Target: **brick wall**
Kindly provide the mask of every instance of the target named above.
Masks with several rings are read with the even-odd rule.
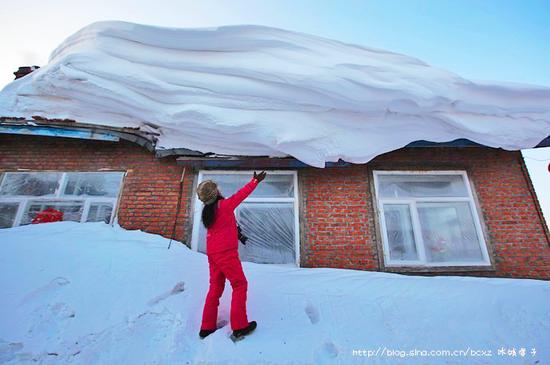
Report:
[[[405,148],[378,156],[367,164],[343,168],[313,169],[300,170],[301,211],[301,247],[302,267],[333,267],[381,271],[383,264],[377,248],[378,238],[373,205],[372,169],[412,170],[453,169],[466,170],[477,200],[489,245],[488,249],[494,260],[494,270],[444,269],[435,274],[440,275],[466,275],[550,279],[550,248],[544,222],[537,213],[537,205],[529,189],[530,185],[522,171],[521,151],[506,151],[497,148]],[[414,274],[434,275],[434,268],[428,272],[414,272]]]
[[[138,229],[167,237],[171,236],[174,224],[179,186],[183,168],[175,163],[175,157],[156,159],[154,154],[135,144],[125,141],[116,142],[30,136],[8,135],[0,135],[0,170],[13,170],[20,169],[74,171],[96,171],[102,169],[123,170],[128,172],[124,180],[121,197],[118,217],[120,225],[127,229]],[[195,174],[186,168],[180,212],[177,219],[175,239],[186,242],[190,236],[189,217],[190,197]]]
[[[377,244],[379,240],[373,206],[372,169],[457,169],[466,170],[473,186],[486,232],[490,254],[494,256],[495,271],[441,271],[436,275],[466,275],[550,279],[550,249],[543,222],[537,213],[536,206],[521,167],[521,153],[488,148],[404,148],[377,157],[366,165],[324,169],[308,168],[299,170],[301,258],[301,267],[330,267],[369,270],[383,270],[382,262]],[[174,157],[158,159],[150,152],[141,147],[126,141],[112,142],[29,136],[0,135],[0,170],[30,169],[36,170],[93,171],[108,169],[128,171],[123,187],[119,212],[119,224],[128,229],[137,229],[170,237],[175,217],[179,183],[183,167],[176,165]],[[180,213],[177,219],[175,239],[190,242],[191,227],[190,210],[195,172],[186,168]],[[432,276],[433,272],[414,272]]]
[[[378,257],[374,238],[374,226],[368,176],[366,166],[355,166],[350,168],[304,169],[299,171],[299,189],[301,197],[300,205],[301,215],[300,233],[301,237],[301,255],[302,266],[309,267],[330,267],[372,270],[379,270]]]

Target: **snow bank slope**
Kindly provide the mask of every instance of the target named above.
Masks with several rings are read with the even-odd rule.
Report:
[[[234,26],[200,29],[163,28],[122,22],[99,22],[89,25],[67,39],[51,54],[49,64],[29,76],[8,85],[0,94],[0,116],[63,118],[104,125],[151,128],[150,122],[161,134],[156,148],[184,148],[221,154],[282,156],[291,155],[313,166],[324,167],[325,161],[367,162],[376,156],[421,139],[439,142],[464,138],[489,146],[512,150],[533,147],[550,133],[550,89],[534,86],[485,84],[473,83],[456,75],[430,66],[416,59],[386,51],[355,46],[310,35],[259,26]]]
[[[333,363],[404,364],[475,364],[550,363],[550,353],[547,346],[550,341],[550,281],[456,277],[419,277],[394,274],[334,269],[303,269],[285,266],[242,263],[249,282],[248,303],[249,320],[258,320],[258,327],[253,335],[235,344],[229,339],[230,329],[229,323],[204,340],[198,338],[202,309],[208,286],[208,266],[206,257],[176,242],[167,250],[168,240],[158,236],[97,223],[59,222],[0,230],[0,363],[11,364],[39,363],[44,364],[313,364]],[[377,350],[379,346],[401,351],[418,350],[482,350],[494,356],[449,356],[396,358],[382,355],[370,358],[353,356],[353,350]],[[496,355],[500,347],[535,349],[536,355],[527,354],[523,360]],[[231,286],[228,282],[220,304],[219,321],[229,321]]]

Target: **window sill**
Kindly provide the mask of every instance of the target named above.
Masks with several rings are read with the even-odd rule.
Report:
[[[408,272],[428,273],[432,273],[445,272],[445,273],[454,272],[460,273],[461,272],[478,272],[482,271],[487,272],[496,272],[496,268],[491,265],[469,266],[416,266],[409,265],[405,266],[387,266],[382,268],[382,271],[389,272],[403,273]]]

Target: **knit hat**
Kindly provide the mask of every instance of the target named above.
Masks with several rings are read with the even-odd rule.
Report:
[[[218,194],[217,184],[211,180],[205,180],[198,185],[197,190],[198,197],[205,205],[211,204],[216,201]]]

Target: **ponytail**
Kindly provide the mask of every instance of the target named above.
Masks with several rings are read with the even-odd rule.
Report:
[[[202,211],[202,222],[206,229],[207,229],[212,225],[214,221],[217,208],[217,202],[222,198],[219,194],[216,199],[213,203],[209,204],[205,204]]]

